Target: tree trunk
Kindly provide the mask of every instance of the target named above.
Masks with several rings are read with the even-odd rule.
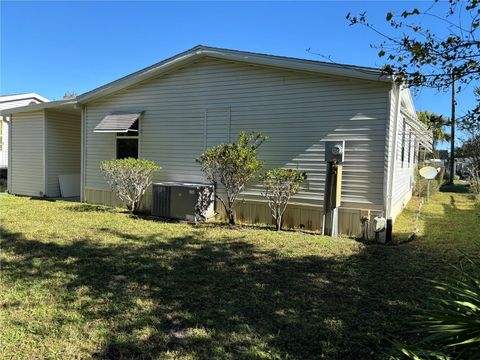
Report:
[[[452,76],[452,89],[451,112],[451,128],[450,151],[450,163],[449,165],[450,169],[450,173],[449,184],[454,184],[455,170],[455,121],[456,99],[455,78],[455,74],[453,71]]]
[[[276,230],[279,231],[281,230],[283,217],[282,215],[278,215],[276,219]]]
[[[127,204],[127,209],[130,213],[134,213],[135,210],[133,206],[129,201]]]
[[[233,209],[227,209],[227,213],[228,223],[231,225],[235,225],[235,220],[234,213]]]

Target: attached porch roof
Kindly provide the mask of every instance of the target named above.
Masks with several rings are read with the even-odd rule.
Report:
[[[76,99],[70,99],[64,100],[53,101],[42,103],[34,104],[18,107],[8,109],[0,110],[0,115],[7,116],[11,114],[27,112],[38,111],[46,109],[54,109],[60,111],[71,111],[80,112],[80,109],[76,107],[77,102]]]

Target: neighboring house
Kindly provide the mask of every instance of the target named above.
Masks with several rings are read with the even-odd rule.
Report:
[[[100,172],[101,161],[118,157],[134,156],[153,160],[163,168],[155,177],[155,181],[205,182],[196,159],[209,146],[235,139],[240,131],[262,131],[270,138],[258,151],[267,168],[284,167],[300,169],[308,174],[301,192],[293,197],[285,221],[287,226],[321,229],[325,174],[324,145],[325,140],[346,140],[341,207],[339,213],[341,234],[359,234],[361,216],[382,214],[394,220],[411,197],[419,145],[431,149],[432,134],[418,121],[409,90],[398,86],[393,80],[376,69],[199,46],[67,101],[29,106],[11,112],[13,127],[13,146],[28,130],[46,135],[29,139],[36,150],[34,159],[19,146],[12,159],[14,171],[9,179],[10,193],[40,196],[58,196],[58,173],[72,173],[76,169],[81,175],[81,199],[86,202],[112,205],[119,204]],[[242,195],[242,200],[237,208],[237,217],[244,222],[271,222],[270,213],[262,196],[260,186],[252,185]],[[148,191],[143,205],[145,210],[151,210],[152,194]]]
[[[7,186],[10,193],[14,194],[41,197],[60,197],[59,175],[68,175],[77,174],[80,178],[80,118],[78,109],[72,108],[76,102],[71,100],[61,100],[40,104],[30,105],[26,107],[7,110],[0,112],[2,114],[11,113],[9,147],[10,151],[8,179]],[[24,113],[25,108],[30,110]]]
[[[10,109],[17,107],[22,107],[27,105],[48,102],[49,100],[35,93],[23,93],[25,94],[5,95],[0,95],[0,110]],[[8,116],[0,116],[0,176],[6,176],[6,170],[8,167],[8,146],[9,124],[9,120]]]

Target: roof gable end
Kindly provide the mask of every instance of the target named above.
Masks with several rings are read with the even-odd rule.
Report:
[[[191,49],[169,58],[143,69],[85,93],[77,97],[78,103],[86,103],[98,98],[105,96],[162,74],[193,62],[202,57],[208,57],[227,60],[294,70],[321,73],[329,75],[354,78],[374,81],[391,82],[392,78],[384,74],[378,69],[348,65],[337,64],[294,58],[255,53],[242,51],[216,48],[199,45]]]

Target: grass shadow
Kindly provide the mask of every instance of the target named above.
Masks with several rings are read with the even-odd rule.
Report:
[[[66,209],[69,211],[82,213],[87,212],[100,212],[121,213],[127,213],[127,210],[122,209],[120,208],[116,208],[103,205],[99,205],[84,203],[79,203],[79,204],[67,207]]]
[[[440,187],[440,191],[442,192],[455,193],[469,193],[469,186],[465,184],[456,183],[452,184],[445,183]]]
[[[467,217],[473,224],[474,210],[464,210],[464,199],[445,193],[446,198],[438,207],[442,210],[424,218],[425,235],[414,242],[393,246],[371,244],[360,246],[356,253],[345,255],[339,253],[327,256],[319,246],[304,252],[302,248],[315,244],[315,237],[302,238],[305,243],[295,248],[291,244],[279,242],[277,248],[260,246],[261,238],[271,232],[258,231],[258,243],[242,235],[242,231],[218,231],[207,226],[185,227],[180,235],[163,224],[154,234],[144,235],[108,226],[101,227],[95,237],[78,236],[65,243],[26,237],[20,232],[14,233],[1,225],[2,252],[10,255],[2,263],[3,280],[17,287],[23,286],[28,294],[39,287],[50,292],[54,300],[50,305],[78,314],[73,320],[60,311],[50,321],[53,330],[42,335],[46,338],[65,335],[70,343],[76,340],[68,334],[72,326],[78,329],[80,342],[97,328],[100,334],[91,348],[78,346],[86,352],[79,355],[105,359],[132,358],[202,358],[382,359],[388,357],[392,340],[413,340],[415,335],[406,333],[419,308],[431,289],[427,279],[446,279],[451,271],[450,263],[457,261],[462,255],[458,250],[473,251],[468,245],[476,233],[468,233],[462,241],[452,232],[439,228],[442,223]],[[13,311],[19,310],[28,299],[16,300],[3,305]],[[94,205],[86,211],[105,213]],[[441,243],[435,238],[440,231],[444,237]]]
[[[283,257],[276,252],[257,249],[253,243],[227,237],[214,242],[208,240],[208,231],[197,231],[188,236],[166,238],[163,234],[147,237],[136,237],[116,231],[111,233],[124,239],[126,243],[108,247],[86,238],[61,246],[52,242],[47,243],[24,239],[21,234],[11,234],[2,229],[3,249],[19,258],[4,263],[4,274],[13,282],[23,281],[32,284],[46,281],[61,271],[69,280],[54,292],[61,297],[65,294],[77,294],[65,298],[75,303],[77,295],[82,294],[82,306],[77,309],[89,324],[109,319],[110,327],[102,349],[92,355],[99,358],[148,358],[170,354],[203,358],[234,357],[285,357],[309,359],[326,357],[343,359],[382,358],[388,350],[390,338],[401,332],[400,319],[411,316],[412,276],[409,265],[413,255],[404,248],[400,251],[380,245],[368,245],[358,255],[347,257],[326,257],[319,255]],[[394,277],[397,287],[385,281],[385,277]],[[431,262],[423,256],[422,262]]]

